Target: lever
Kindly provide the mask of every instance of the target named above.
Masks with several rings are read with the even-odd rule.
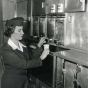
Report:
[[[76,80],[74,82],[73,80],[74,88],[82,88],[81,85],[80,86]]]

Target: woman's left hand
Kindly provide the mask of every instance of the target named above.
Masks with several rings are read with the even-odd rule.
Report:
[[[46,37],[42,37],[39,42],[38,45],[38,47],[41,47],[45,42],[46,44],[45,38]]]
[[[44,49],[44,50],[41,55],[40,57],[42,61],[43,60],[46,58],[50,51],[48,50],[50,49]]]

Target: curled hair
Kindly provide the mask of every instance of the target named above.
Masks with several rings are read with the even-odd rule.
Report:
[[[6,37],[10,37],[12,33],[13,33],[16,26],[10,25],[12,26],[7,26],[6,25],[4,34]]]

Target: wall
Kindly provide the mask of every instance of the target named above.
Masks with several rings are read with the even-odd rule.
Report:
[[[15,1],[17,0],[2,0],[2,5],[3,17],[3,21],[5,21],[14,17],[16,12],[16,2]]]
[[[24,33],[24,37],[28,37],[30,34],[30,22],[31,8],[31,0],[17,0],[17,16],[19,17],[23,17],[25,21],[24,22],[24,28],[23,29]]]
[[[24,26],[24,30],[27,34],[28,29],[27,31],[27,21],[26,23],[27,17],[27,1],[29,0],[2,0],[2,4],[3,18],[3,28],[4,26],[3,30],[4,28],[3,32],[5,30],[5,26],[6,20],[8,20],[14,17],[23,17],[25,19]],[[4,36],[4,41],[3,39],[4,43],[8,40],[8,39],[9,38]]]
[[[5,31],[5,26],[6,20],[8,20],[16,16],[16,0],[2,0],[2,11],[3,17],[2,15],[3,25],[3,32]],[[3,38],[3,43],[5,43],[6,42],[8,38],[3,35],[4,39]],[[2,33],[2,34],[3,34],[3,33]]]
[[[25,18],[23,19],[27,20],[27,2],[29,1],[25,0],[17,0],[17,14],[18,18],[19,16]]]

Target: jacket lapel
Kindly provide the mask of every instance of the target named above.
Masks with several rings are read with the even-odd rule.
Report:
[[[6,43],[4,47],[2,48],[4,49],[11,50],[17,55],[21,58],[23,59],[27,59],[25,60],[29,59],[29,55],[27,53],[26,55],[27,51],[23,50],[23,52],[19,51],[18,49],[14,50],[13,50],[11,46],[10,46]]]
[[[27,48],[23,47],[23,52],[24,54],[27,58],[29,61],[30,56],[28,52]]]
[[[27,51],[25,51],[27,50],[23,48],[23,52],[22,52],[17,49],[12,51],[19,56],[21,58],[26,59],[24,60],[29,60],[29,55]]]

